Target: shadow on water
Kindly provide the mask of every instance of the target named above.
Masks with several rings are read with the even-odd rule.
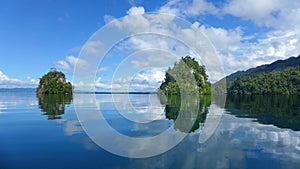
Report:
[[[225,108],[232,114],[242,118],[252,118],[256,121],[262,124],[272,125],[276,126],[280,128],[287,128],[291,129],[295,131],[300,131],[300,96],[273,95],[268,96],[264,95],[250,96],[235,96],[229,95],[231,96],[227,96]]]
[[[166,99],[160,98],[162,104],[166,104],[165,109],[166,118],[170,120],[174,120],[174,129],[177,129],[182,132],[189,133],[193,132],[200,128],[201,124],[203,124],[206,118],[206,116],[208,112],[208,108],[211,104],[211,96],[202,96],[201,94],[200,98],[192,97],[188,95],[183,96],[186,97],[182,100],[180,96],[172,95],[174,96],[169,96],[168,95]]]
[[[67,104],[71,104],[72,100],[73,100],[73,96],[71,95],[52,94],[44,94],[46,95],[41,95],[37,96],[39,107],[42,110],[40,111],[46,112],[42,115],[46,115],[48,116],[48,120],[61,119],[61,115],[64,114],[65,110],[65,105]]]

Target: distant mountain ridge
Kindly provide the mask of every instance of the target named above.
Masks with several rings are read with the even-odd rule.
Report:
[[[267,64],[255,67],[256,68],[251,68],[245,71],[238,71],[229,75],[225,77],[228,82],[231,82],[235,80],[239,77],[252,75],[252,74],[268,72],[278,71],[291,67],[296,67],[300,65],[300,55],[297,57],[291,57],[285,60],[278,60],[270,64]],[[221,81],[221,80],[215,83],[216,84]],[[225,78],[221,79],[224,80],[224,79]]]

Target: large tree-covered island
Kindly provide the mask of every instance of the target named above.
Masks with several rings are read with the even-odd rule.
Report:
[[[300,66],[299,66],[295,68],[287,68],[283,70],[279,71],[261,73],[248,76],[239,77],[233,82],[228,85],[227,93],[230,94],[246,95],[253,94],[251,95],[266,94],[283,94],[287,95],[294,94],[300,94]]]
[[[189,56],[185,56],[187,57],[183,57],[176,63],[175,64],[173,68],[169,68],[165,74],[165,78],[158,90],[158,93],[163,93],[166,95],[172,95],[189,94],[193,94],[197,93],[202,94],[211,94],[211,85],[208,81],[208,76],[206,73],[205,68],[204,66],[200,66],[199,63],[194,59],[196,58],[192,58]]]
[[[297,57],[291,57],[285,60],[278,60],[270,64],[263,65],[243,71],[239,71],[227,76],[221,80],[214,84],[214,88],[220,93],[224,93],[225,92],[230,95],[300,95],[300,55]],[[226,91],[219,87],[225,80],[227,83],[227,91]]]
[[[73,92],[73,87],[71,83],[66,81],[66,78],[64,73],[55,70],[57,69],[51,69],[51,71],[46,74],[40,79],[39,84],[36,90],[36,91],[38,95],[47,94],[72,94]]]

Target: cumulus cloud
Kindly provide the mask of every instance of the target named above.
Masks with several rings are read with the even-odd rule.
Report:
[[[212,3],[205,0],[194,0],[190,1],[174,0],[170,0],[170,1],[159,9],[158,12],[162,13],[166,13],[173,14],[178,16],[187,17],[194,17],[205,14],[217,14],[219,13],[219,9],[215,7],[216,6]]]
[[[85,68],[89,66],[89,63],[87,61],[74,56],[68,56],[64,59],[66,60],[61,60],[54,63],[55,66],[60,69],[66,70],[70,70],[70,69],[75,67],[76,66],[78,68]]]
[[[163,80],[165,74],[163,70],[159,69],[148,69],[143,71],[142,71],[135,75],[132,80],[130,84],[130,89],[134,91],[156,91],[159,86]]]
[[[243,32],[241,28],[237,27],[236,29],[227,30],[222,28],[218,28],[210,27],[205,25],[201,25],[197,28],[204,33],[213,44],[222,60],[227,74],[233,73],[235,71],[240,70],[244,70],[253,67],[261,65],[270,63],[279,59],[285,59],[291,56],[296,56],[300,53],[299,49],[300,45],[299,40],[299,33],[292,31],[272,31],[266,34],[266,37],[264,38],[257,39],[257,42],[246,41],[248,37],[243,36]]]
[[[127,12],[128,15],[119,20],[115,20],[109,25],[112,30],[118,30],[127,35],[135,35],[118,43],[115,47],[124,53],[117,52],[113,53],[127,56],[125,65],[126,73],[130,72],[129,69],[134,69],[139,71],[146,68],[161,68],[171,66],[180,57],[187,55],[191,55],[196,58],[196,54],[181,43],[184,42],[198,46],[207,46],[202,39],[208,38],[223,62],[226,73],[226,75],[238,70],[244,70],[256,66],[272,62],[278,59],[284,59],[290,56],[299,54],[300,44],[299,40],[300,36],[297,27],[300,6],[298,2],[289,0],[285,1],[273,0],[267,0],[263,2],[235,0],[225,1],[220,5],[217,6],[210,1],[204,0],[180,1],[182,0],[170,0],[168,3],[158,9],[158,12],[173,14],[187,18],[197,18],[209,14],[216,15],[215,17],[222,21],[222,16],[229,15],[234,18],[245,20],[254,23],[259,30],[262,26],[272,28],[265,31],[263,36],[257,36],[255,33],[246,35],[244,26],[239,26],[229,29],[218,27],[213,27],[196,21],[191,27],[178,27],[174,22],[174,16],[165,17],[152,15],[139,15],[145,13],[144,7],[132,7]],[[99,89],[111,90],[112,89],[125,90],[129,89],[140,90],[144,89],[149,90],[159,86],[159,80],[153,77],[155,73],[149,73],[149,76],[144,74],[132,74],[127,77],[117,77],[113,81],[100,78],[96,80],[94,86]],[[201,56],[198,61],[211,69],[208,72],[211,82],[218,80],[224,76],[215,66],[216,60],[212,57],[206,57],[214,55],[212,50],[202,51]],[[85,45],[84,53],[96,56],[105,42],[92,40]],[[76,58],[66,58],[65,62],[58,62],[61,67],[67,68],[66,63],[70,65],[75,62]],[[105,67],[97,68],[98,72],[107,71],[109,68]],[[103,17],[107,22],[114,18],[110,16]],[[199,36],[194,28],[195,28],[206,36]],[[140,32],[145,32],[145,34],[135,34]],[[111,70],[114,70],[110,64]],[[116,59],[117,56],[112,56]],[[176,39],[169,37],[176,37]]]
[[[142,3],[143,0],[128,0],[128,2],[131,6],[135,6],[141,3]]]
[[[185,18],[198,17],[204,14],[212,14],[222,22],[222,16],[226,15],[230,15],[234,17],[254,23],[258,29],[263,26],[271,28],[270,30],[265,32],[264,36],[258,36],[254,33],[251,35],[245,35],[242,25],[235,28],[228,29],[208,26],[202,23],[196,22],[193,25],[205,34],[214,46],[220,57],[221,57],[227,74],[233,73],[234,71],[243,70],[263,64],[270,63],[278,59],[284,59],[293,56],[297,56],[300,52],[300,45],[299,41],[300,35],[298,23],[300,19],[300,1],[286,0],[287,1],[273,0],[266,0],[262,1],[254,0],[236,0],[224,1],[217,7],[213,4],[205,0],[195,0],[189,1],[171,0],[157,11],[161,12],[179,15]]]
[[[229,73],[237,70],[241,70],[257,66],[264,64],[270,63],[279,59],[285,59],[291,56],[296,56],[300,53],[299,49],[300,45],[298,40],[300,35],[292,31],[273,31],[266,34],[266,38],[262,38],[257,40],[257,42],[241,42],[236,41],[236,42],[232,44],[228,43],[228,48],[227,50],[218,46],[222,41],[217,42],[213,43],[216,45],[221,57],[222,57],[225,64]],[[232,37],[234,40],[234,36],[228,36],[229,38]],[[207,36],[213,36],[212,34]],[[223,44],[226,45],[226,43]]]
[[[109,90],[111,90],[112,86],[110,81],[105,81],[101,79],[103,78],[99,77],[95,82],[95,87],[102,89]]]
[[[85,54],[89,54],[93,55],[98,54],[101,49],[102,45],[103,42],[102,42],[98,40],[93,40],[95,41],[89,41],[84,45],[82,49]],[[114,19],[110,17],[109,19],[109,16],[107,16],[103,19],[107,19],[107,23],[110,19]]]
[[[137,15],[144,14],[145,13],[145,9],[142,7],[135,7],[135,6],[131,8],[127,11],[128,16],[129,15]]]
[[[241,45],[241,41],[243,40],[242,33],[243,33],[241,29],[241,28],[238,27],[234,29],[228,30],[222,28],[218,28],[210,27],[206,25],[201,25],[197,22],[193,24],[195,25],[199,25],[198,29],[206,35],[212,43],[220,52],[225,52],[228,50],[229,50],[233,51],[238,49]]]
[[[195,57],[210,70],[212,75],[217,75],[216,71],[221,68],[216,66],[217,62],[216,56],[213,50],[204,36],[190,24],[174,16],[166,15],[128,15],[121,19],[113,22],[110,26],[112,29],[117,28],[123,32],[127,32],[132,35],[130,38],[120,45],[119,49],[123,50],[127,48],[127,54],[130,55],[138,51],[143,53],[130,61],[135,69],[146,67],[157,67],[159,68],[172,66],[181,57],[188,55]],[[141,11],[138,13],[143,13],[142,7],[132,7],[128,13],[132,13],[132,11]],[[210,80],[214,81],[221,77],[214,77],[210,76]],[[162,53],[153,54],[154,49]],[[167,57],[165,56],[173,56],[174,57]]]
[[[66,59],[72,66],[75,66],[79,68],[83,68],[88,67],[89,63],[86,61],[82,59],[72,56],[67,56]]]
[[[266,0],[262,1],[256,0],[232,0],[225,4],[222,10],[223,14],[228,14],[245,19],[245,20],[249,20],[260,26],[265,26],[277,28],[281,28],[281,29],[285,28],[289,29],[298,27],[297,24],[300,18],[300,1],[288,0],[283,1],[281,0]]]
[[[17,79],[10,78],[1,71],[0,72],[0,80],[1,84],[6,83],[6,84],[13,83],[20,83],[21,81]]]
[[[30,78],[32,77],[27,77],[27,80],[25,81],[20,80],[15,78],[11,78],[5,74],[0,70],[0,88],[34,88],[36,87],[38,83],[38,79]]]
[[[205,0],[193,0],[193,1],[188,7],[186,11],[186,14],[192,16],[198,16],[198,15],[207,13],[214,14],[218,14],[219,11],[218,10],[213,3],[209,2]]]
[[[274,21],[276,16],[273,15],[273,13],[278,11],[279,10],[281,6],[280,4],[280,0],[270,0],[256,1],[256,2],[252,0],[230,0],[229,3],[224,6],[223,11],[224,13],[234,15],[232,16],[240,17],[251,20],[260,25],[265,24],[266,21],[270,22]]]
[[[70,69],[70,65],[65,61],[64,60],[60,60],[60,61],[54,63],[56,67],[64,70],[69,70]]]
[[[74,84],[75,88],[75,90],[82,91],[91,91],[95,90],[97,91],[101,91],[126,92],[130,92],[145,91],[149,92],[156,91],[159,86],[164,78],[164,71],[160,69],[152,68],[153,69],[149,68],[150,69],[144,70],[139,72],[134,75],[126,77],[114,77],[111,79],[103,79],[102,77],[98,77],[95,81],[94,83],[90,83],[80,82],[76,84],[77,83]]]
[[[260,26],[264,26],[286,28],[297,27],[300,16],[300,2],[293,0],[284,0],[286,1],[278,0],[232,0],[220,2],[218,7],[213,3],[206,0],[190,0],[186,1],[180,0],[170,0],[170,1],[158,9],[158,12],[173,14],[186,18],[191,17],[197,17],[206,14],[211,14],[220,17],[227,14],[240,18],[251,21],[256,24]]]

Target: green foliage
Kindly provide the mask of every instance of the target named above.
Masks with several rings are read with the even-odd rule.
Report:
[[[41,78],[37,90],[36,90],[38,94],[72,94],[73,88],[71,83],[66,81],[65,75],[61,72],[54,71],[50,71]]]
[[[288,94],[286,95],[293,94],[300,94],[300,66],[293,68],[289,68],[279,71],[269,72],[254,74],[249,76],[245,76],[237,78],[234,82],[228,85],[227,93],[230,94],[246,95],[251,94]]]
[[[42,115],[46,115],[48,116],[48,120],[60,119],[62,114],[64,114],[65,110],[65,106],[66,104],[70,104],[73,98],[72,95],[56,94],[50,94],[52,95],[46,94],[48,95],[42,95],[38,96],[38,102],[40,110],[46,113]]]
[[[208,77],[206,74],[205,68],[204,66],[200,66],[198,62],[193,58],[189,57],[191,56],[187,56],[185,57],[180,59],[179,63],[175,63],[174,67],[167,70],[164,81],[159,88],[159,93],[163,93],[167,95],[179,95],[180,93],[185,94],[193,94],[197,93],[202,94],[211,94],[211,85],[208,81]]]
[[[211,97],[210,95],[206,96],[207,95],[194,96],[188,95],[182,96],[185,98],[181,98],[181,96],[175,95],[171,95],[164,98],[160,97],[162,104],[166,104],[165,108],[166,118],[171,119],[169,120],[174,120],[174,128],[177,129],[182,132],[189,133],[193,132],[199,129],[200,125],[204,123],[205,119],[208,112],[208,107],[210,106],[211,102]]]
[[[300,115],[299,111],[300,99],[300,95],[227,95],[226,103],[225,107],[230,113],[243,118],[249,118],[254,119],[260,123],[269,125],[273,125],[277,126],[281,128],[289,128],[296,131],[300,131]]]
[[[238,78],[238,77],[249,76],[255,74],[269,72],[279,71],[283,70],[287,68],[294,68],[300,65],[300,55],[297,57],[291,57],[285,60],[278,60],[270,64],[263,65],[253,68],[249,69],[245,71],[239,71],[232,74],[226,77],[227,82],[232,82]]]
[[[239,78],[244,77],[251,76],[257,74],[265,73],[268,72],[272,72],[281,71],[288,68],[294,68],[300,65],[300,55],[297,57],[291,57],[285,60],[278,60],[270,64],[263,65],[252,68],[245,71],[240,71],[233,73],[229,75],[217,82],[213,85],[215,90],[216,91],[213,92],[222,94],[226,93],[226,83],[228,87],[229,86],[232,86],[232,83]],[[234,92],[230,91],[231,94]]]

